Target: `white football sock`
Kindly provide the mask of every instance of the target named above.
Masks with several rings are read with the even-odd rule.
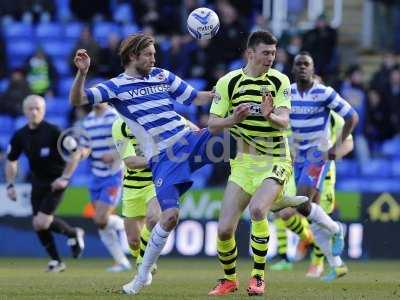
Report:
[[[130,249],[125,229],[124,224],[123,218],[117,215],[112,214],[109,217],[107,226],[117,231],[119,238],[120,243],[124,252],[124,253],[128,254],[130,253]]]
[[[112,223],[110,227],[110,222],[108,222],[106,227],[103,229],[99,229],[99,234],[102,241],[111,255],[118,264],[122,264],[126,266],[130,265],[129,261],[125,255],[121,245],[117,231],[113,227],[116,225]]]
[[[325,228],[332,234],[339,233],[340,229],[339,225],[334,221],[332,219],[320,206],[314,203],[311,203],[311,211],[307,219],[311,221],[320,225]]]
[[[342,259],[338,256],[334,256],[332,255],[331,244],[331,235],[329,231],[321,226],[315,223],[311,223],[311,229],[316,243],[320,248],[322,252],[325,256],[327,259],[328,264],[332,267],[337,267],[342,265],[343,263]]]
[[[160,255],[162,250],[166,243],[170,232],[164,231],[158,222],[153,229],[150,236],[145,252],[143,259],[138,271],[138,276],[143,282],[147,279],[153,265],[157,260]]]

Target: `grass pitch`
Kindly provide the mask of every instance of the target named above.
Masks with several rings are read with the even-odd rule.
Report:
[[[191,299],[210,299],[207,295],[208,291],[215,285],[217,278],[221,276],[221,270],[216,259],[190,259],[186,258],[174,259],[162,257],[159,263],[159,270],[154,279],[153,284],[137,296],[128,296],[120,293],[120,289],[123,284],[131,280],[133,272],[114,274],[106,273],[104,269],[111,264],[111,260],[89,259],[84,259],[76,261],[67,260],[67,271],[57,274],[45,273],[43,270],[48,260],[40,259],[0,258],[0,299],[131,299]],[[400,299],[400,261],[376,261],[372,262],[348,262],[350,272],[347,276],[329,284],[305,278],[304,274],[307,267],[307,263],[300,263],[296,265],[294,271],[267,272],[267,280],[266,299],[286,299],[290,300],[305,299],[321,299],[325,300],[348,299]],[[238,266],[240,289],[236,294],[224,298],[235,299],[244,299],[249,298],[245,292],[251,265],[251,260],[240,260]]]

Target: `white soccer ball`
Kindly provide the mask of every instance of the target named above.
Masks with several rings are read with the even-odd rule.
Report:
[[[73,137],[69,135],[63,139],[63,140],[62,144],[65,149],[72,152],[76,150],[78,146],[78,144],[77,140]]]
[[[199,39],[210,39],[216,35],[219,29],[220,25],[219,19],[217,14],[212,10],[208,8],[202,7],[196,9],[192,11],[188,17],[187,22],[187,27],[189,32],[194,38]]]

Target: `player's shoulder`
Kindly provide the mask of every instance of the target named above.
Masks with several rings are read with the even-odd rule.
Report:
[[[233,79],[238,77],[242,75],[243,73],[242,69],[237,69],[229,72],[223,76],[218,80],[218,83],[228,83]]]
[[[321,83],[318,83],[314,85],[310,93],[315,95],[319,95],[323,96],[328,97],[334,92],[334,89],[332,87],[325,85]]]
[[[268,80],[272,82],[275,87],[277,91],[283,89],[288,93],[290,92],[290,81],[287,75],[273,68],[270,68],[267,73],[267,76]]]
[[[289,79],[287,75],[283,73],[276,69],[272,68],[270,68],[268,72],[268,76],[273,76],[277,78],[282,81],[289,81]]]
[[[58,132],[60,131],[60,127],[56,125],[45,120],[44,119],[42,124],[43,128],[47,131],[48,130],[52,132]]]

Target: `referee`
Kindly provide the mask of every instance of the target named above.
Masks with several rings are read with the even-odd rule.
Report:
[[[28,158],[32,174],[32,185],[31,200],[33,215],[33,227],[36,232],[41,243],[46,250],[51,259],[47,267],[48,272],[62,272],[66,267],[59,256],[52,232],[62,234],[68,237],[68,245],[70,245],[73,257],[78,258],[82,253],[84,246],[84,230],[72,227],[60,218],[53,216],[61,200],[70,178],[79,161],[79,157],[75,156],[66,164],[60,155],[57,148],[57,142],[61,132],[55,125],[49,123],[44,120],[45,110],[45,98],[35,95],[30,95],[23,101],[23,110],[27,120],[27,124],[16,132],[12,138],[9,147],[5,170],[7,183],[7,195],[13,201],[18,200],[14,184],[18,166],[18,157],[24,152]]]

